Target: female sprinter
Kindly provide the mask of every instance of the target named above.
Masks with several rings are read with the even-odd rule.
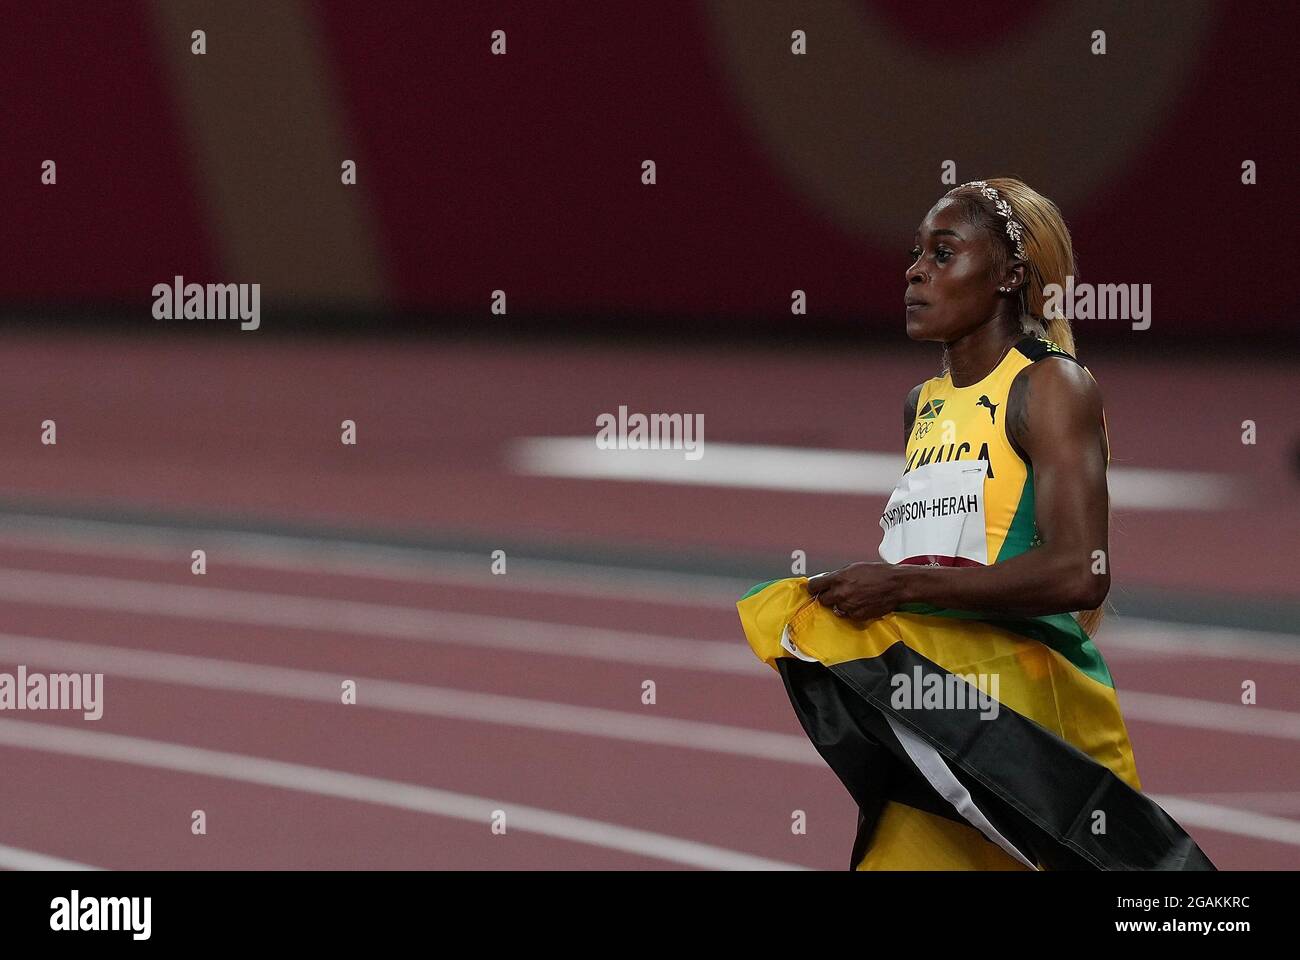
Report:
[[[881,562],[859,562],[820,576],[759,584],[738,606],[757,655],[780,671],[800,722],[859,804],[859,822],[851,862],[856,869],[1214,869],[1206,857],[1165,812],[1142,794],[1109,670],[1091,641],[1110,585],[1106,428],[1098,384],[1075,358],[1071,328],[1063,315],[1044,318],[1045,288],[1075,273],[1071,238],[1056,205],[1015,178],[964,183],[939,200],[920,225],[906,273],[906,330],[910,339],[942,343],[942,374],[913,388],[904,405],[905,471],[882,516]]]

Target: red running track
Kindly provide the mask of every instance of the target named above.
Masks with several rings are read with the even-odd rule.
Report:
[[[804,740],[775,675],[748,657],[732,609],[680,603],[669,590],[658,602],[634,604],[564,592],[574,586],[558,580],[544,601],[485,573],[480,587],[409,581],[250,567],[217,555],[203,578],[190,574],[188,557],[114,556],[111,542],[96,553],[0,544],[0,583],[5,621],[0,658],[36,670],[90,670],[82,643],[100,651],[144,651],[132,667],[106,672],[103,719],[47,712],[0,717],[0,761],[21,774],[2,780],[0,801],[8,812],[0,845],[107,868],[658,868],[726,864],[727,852],[810,868],[843,868],[855,823],[853,804],[821,762],[780,755]],[[1300,811],[1296,736],[1264,736],[1129,718],[1144,788],[1160,797],[1191,798],[1238,814],[1228,828],[1188,827],[1219,867],[1296,867],[1300,840],[1285,828]],[[1270,709],[1300,718],[1300,658],[1223,661],[1120,647],[1107,651],[1121,692],[1164,694],[1232,707],[1241,676],[1265,678]],[[284,775],[310,786],[300,768],[359,775],[375,783],[418,786],[485,801],[461,818],[391,805],[383,796],[356,799],[248,781],[252,758],[295,765]],[[495,636],[493,623],[519,620],[611,630],[603,657],[588,657],[547,638],[540,653],[511,650],[508,627]],[[477,695],[488,717],[432,715],[393,708],[392,693],[377,680]],[[638,728],[667,718],[731,730],[713,750],[643,740]],[[556,704],[561,716],[572,707],[615,711],[625,738],[536,726]],[[160,743],[234,755],[219,774],[146,766]],[[82,738],[128,737],[124,758],[108,760],[91,741],[77,754],[18,746],[39,728]],[[524,806],[594,822],[576,827],[589,842],[528,830]],[[706,665],[637,645],[634,632],[696,642],[709,659]],[[272,673],[262,693],[222,673],[232,665],[297,671],[290,682]],[[628,850],[602,840],[600,823],[651,833]],[[420,611],[452,624],[410,637],[383,635],[404,629]],[[195,657],[166,681],[137,674],[169,662],[158,653]],[[707,847],[703,863],[685,863],[667,837]],[[339,621],[340,602],[366,604],[359,627]],[[268,610],[292,610],[299,625],[259,623]],[[339,703],[339,683],[357,679],[358,704]],[[190,833],[191,812],[201,808],[208,818],[205,837]],[[193,602],[192,590],[206,591],[218,601],[208,614]],[[807,835],[791,833],[795,810],[806,812]],[[494,808],[507,814],[504,836],[490,829]],[[643,681],[656,682],[656,704],[642,704]],[[719,660],[714,644],[735,646],[735,661]],[[772,741],[746,744],[744,730],[767,734]],[[1248,836],[1263,824],[1277,836]]]

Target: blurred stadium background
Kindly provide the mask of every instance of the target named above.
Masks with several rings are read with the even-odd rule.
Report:
[[[953,160],[959,180],[1015,174],[1058,201],[1073,229],[1083,281],[1153,285],[1151,329],[1119,319],[1075,322],[1080,356],[1102,384],[1112,444],[1113,590],[1098,641],[1116,677],[1144,783],[1222,868],[1300,866],[1300,591],[1295,286],[1285,271],[1296,150],[1289,5],[1002,2],[962,9],[879,0],[802,3],[390,3],[128,1],[2,4],[0,101],[6,105],[0,286],[0,668],[105,673],[105,715],[0,715],[0,866],[130,868],[846,867],[856,811],[800,732],[778,680],[747,651],[732,604],[750,583],[786,574],[798,549],[813,572],[876,555],[878,513],[901,466],[901,407],[908,388],[937,372],[937,351],[905,340],[900,302],[910,239]],[[705,415],[703,461],[588,457],[597,415],[628,410]],[[188,282],[261,283],[261,329],[241,332],[237,320],[155,320],[152,287],[180,275]],[[794,29],[807,31],[808,55],[789,54]],[[794,289],[807,291],[808,315],[791,316]],[[339,443],[342,420],[356,421],[357,445]],[[357,705],[339,703],[346,679],[357,682]],[[191,574],[193,550],[207,552],[207,574]],[[641,184],[642,161],[656,161],[657,184]],[[57,445],[40,443],[44,420],[56,421]],[[496,29],[506,31],[507,55],[489,53]]]

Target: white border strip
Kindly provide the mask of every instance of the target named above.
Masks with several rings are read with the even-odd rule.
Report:
[[[1006,838],[993,825],[975,803],[970,793],[956,777],[938,751],[889,714],[884,714],[886,721],[916,768],[936,792],[947,801],[960,816],[1011,857],[1031,870],[1037,870],[1037,866],[1028,859]]]

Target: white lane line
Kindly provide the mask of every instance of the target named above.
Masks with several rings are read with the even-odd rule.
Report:
[[[869,495],[892,493],[905,464],[902,454],[867,453],[858,451],[709,442],[703,447],[704,457],[687,461],[684,450],[603,450],[597,447],[594,435],[583,437],[563,436],[518,438],[507,446],[507,459],[518,473],[535,476],[632,481],[805,492]]]
[[[1118,692],[1121,711],[1126,720],[1134,719],[1180,727],[1292,740],[1300,740],[1300,713],[1237,703],[1225,703],[1130,690],[1121,688]]]
[[[99,868],[74,861],[62,859],[10,846],[0,845],[0,869],[23,871],[95,871]]]
[[[476,823],[487,829],[493,810],[505,810],[510,828],[611,850],[616,850],[679,864],[713,870],[755,870],[804,869],[794,865],[684,839],[505,801],[309,766],[134,737],[14,720],[0,720],[0,745],[205,776],[373,804]]]
[[[767,672],[742,641],[728,643],[612,629],[336,599],[160,583],[86,575],[0,568],[0,600],[86,609],[99,609],[162,616],[422,641],[455,643],[499,649],[757,677]],[[1115,649],[1300,664],[1300,651],[1286,646],[1295,638],[1255,632],[1131,621],[1132,627],[1122,621],[1111,626],[1098,643],[1102,650]]]
[[[440,584],[682,606],[729,610],[753,584],[748,579],[524,558],[512,562],[510,577],[492,576],[482,555],[211,529],[190,531],[176,528],[0,513],[0,544],[45,552],[128,557],[189,565],[189,552],[200,544],[208,546],[209,560],[245,567],[382,580]],[[1300,665],[1300,635],[1152,620],[1111,613],[1097,641],[1105,653],[1137,656],[1243,659]]]
[[[0,569],[0,600],[90,609],[104,609],[194,619],[436,642],[442,641],[485,647],[758,677],[768,671],[741,642],[730,644],[632,632],[340,600],[156,583],[74,574]],[[1128,718],[1170,725],[1299,740],[1296,713],[1235,704],[1217,704],[1199,699],[1174,697],[1121,688],[1121,704]]]
[[[733,577],[521,557],[511,558],[508,578],[491,574],[488,555],[214,529],[190,529],[0,513],[0,542],[7,547],[93,556],[116,556],[189,565],[191,551],[200,546],[208,552],[209,563],[301,573],[316,573],[369,579],[567,595],[715,609],[732,604],[756,581]]]
[[[1226,803],[1244,804],[1252,810],[1262,813],[1288,815],[1300,813],[1300,791],[1229,791],[1227,792],[1191,793],[1183,795],[1181,799],[1214,804]]]
[[[362,677],[346,675],[357,682],[357,706],[397,712],[699,750],[814,766],[823,763],[806,737],[712,723]],[[338,705],[343,675],[150,651],[0,633],[0,663],[42,664],[70,671],[105,673],[110,683],[104,699],[109,710],[112,677],[282,697]]]
[[[1240,661],[1249,660],[1300,666],[1300,635],[1276,633],[1246,629],[1175,623],[1120,616],[1112,623],[1104,623],[1096,642],[1104,656],[1114,649],[1122,653],[1153,655],[1157,657],[1194,657]]]
[[[1152,796],[1154,800],[1172,817],[1184,826],[1200,827],[1218,832],[1251,837],[1300,847],[1300,821],[1291,820],[1234,808],[1220,806],[1176,796]]]
[[[820,767],[821,761],[806,738],[671,718],[649,718],[624,712],[363,678],[358,680],[358,706],[683,747]],[[6,658],[60,665],[81,671],[101,671],[135,679],[333,703],[338,699],[339,675],[73,642],[0,634],[0,650]],[[1166,798],[1188,810],[1187,818],[1169,811],[1176,819],[1215,830],[1290,843],[1298,824],[1239,809],[1196,803],[1184,798]],[[1205,705],[1190,701],[1175,705],[1182,710]],[[1297,715],[1285,714],[1283,718],[1293,725]]]
[[[95,576],[0,568],[0,600],[83,609],[106,610],[260,626],[273,626],[321,632],[439,642],[693,670],[731,673],[756,677],[770,670],[758,661],[743,642],[725,643],[608,629],[327,598],[168,584]]]
[[[859,495],[887,495],[892,492],[905,464],[901,454],[710,442],[702,447],[704,455],[696,460],[686,460],[684,450],[604,450],[597,447],[594,435],[582,437],[532,437],[515,439],[507,449],[509,461],[518,473],[536,476],[612,480]],[[1113,466],[1107,471],[1111,501],[1116,508],[1154,510],[1219,510],[1230,504],[1234,478],[1226,474]],[[1178,497],[1170,497],[1169,490],[1177,489]]]

